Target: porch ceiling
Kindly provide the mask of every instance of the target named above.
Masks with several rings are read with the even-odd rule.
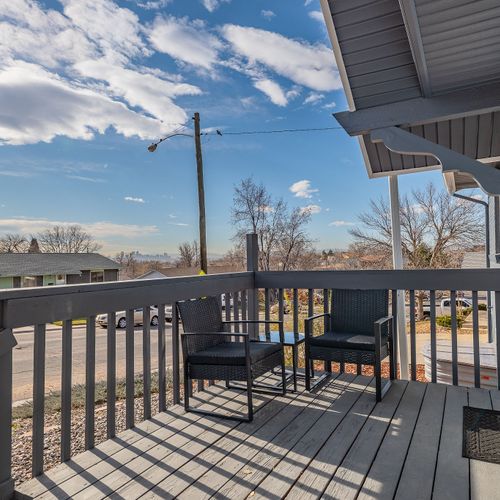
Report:
[[[382,143],[372,144],[368,132],[392,118],[391,126],[399,126],[415,134],[496,168],[500,168],[500,52],[497,47],[500,40],[500,4],[494,0],[322,0],[322,5],[351,112],[336,113],[336,117],[351,135],[358,135],[369,176],[375,177],[441,168],[434,157],[403,155],[389,151]],[[448,173],[445,178],[450,191],[477,186],[475,180],[468,174]],[[349,129],[349,120],[356,120],[356,114],[372,118],[369,131]],[[477,92],[476,98],[469,99],[467,92],[482,86],[490,91],[484,94]],[[451,113],[446,104],[451,102],[455,103]]]

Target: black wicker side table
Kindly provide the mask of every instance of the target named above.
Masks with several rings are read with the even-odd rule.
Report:
[[[297,377],[302,375],[297,373],[298,363],[298,346],[305,342],[305,336],[303,333],[289,332],[285,332],[283,346],[286,347],[291,347],[292,351],[292,371],[286,370],[285,372],[287,376],[286,379],[287,383],[291,380],[293,380],[293,388],[296,393],[297,389]],[[274,342],[279,343],[279,331],[273,331],[268,333],[260,333],[259,336],[260,341]]]

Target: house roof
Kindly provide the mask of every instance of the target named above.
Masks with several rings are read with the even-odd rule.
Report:
[[[0,276],[4,277],[21,276],[37,276],[49,274],[78,274],[82,271],[87,270],[118,269],[121,267],[116,262],[97,253],[0,253]]]
[[[157,270],[151,270],[142,275],[137,277],[136,279],[160,279],[167,278],[167,275]]]
[[[500,167],[500,58],[498,50],[500,39],[500,4],[495,0],[322,0],[322,6],[350,110],[334,114],[349,134],[358,136],[369,176],[376,177],[441,168],[435,157],[395,153],[387,149],[383,143],[370,141],[370,130],[390,126],[397,126],[431,141],[494,167]],[[450,192],[478,185],[469,174],[447,172],[444,177]]]

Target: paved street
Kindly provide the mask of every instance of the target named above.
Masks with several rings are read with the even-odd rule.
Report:
[[[13,391],[13,401],[23,400],[32,398],[33,366],[33,331],[30,327],[14,331],[18,344],[14,350]],[[46,338],[46,390],[60,390],[62,345],[61,340],[61,329],[48,324]],[[73,326],[73,384],[85,383],[85,341],[86,335],[85,326]],[[106,376],[106,344],[107,330],[96,325],[96,380],[104,380]],[[125,330],[117,329],[117,377],[125,377]],[[142,373],[142,327],[137,327],[135,331],[135,373]],[[157,365],[157,329],[151,327],[151,364],[154,369]],[[171,342],[171,325],[166,323],[167,366],[171,365],[172,354],[170,350]]]

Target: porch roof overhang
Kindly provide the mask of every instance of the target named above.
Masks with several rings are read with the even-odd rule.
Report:
[[[335,117],[350,135],[358,136],[369,177],[380,177],[442,168],[447,187],[452,192],[480,185],[491,194],[499,194],[497,187],[488,190],[475,176],[476,169],[491,180],[492,168],[500,168],[500,32],[500,4],[494,0],[320,0],[349,106],[349,111],[335,113]],[[380,130],[394,127],[409,132],[406,143],[416,136],[417,146],[401,151],[384,141]],[[457,153],[471,159],[469,171],[456,167]],[[436,144],[441,155],[446,147],[453,154],[444,161],[434,150]]]

